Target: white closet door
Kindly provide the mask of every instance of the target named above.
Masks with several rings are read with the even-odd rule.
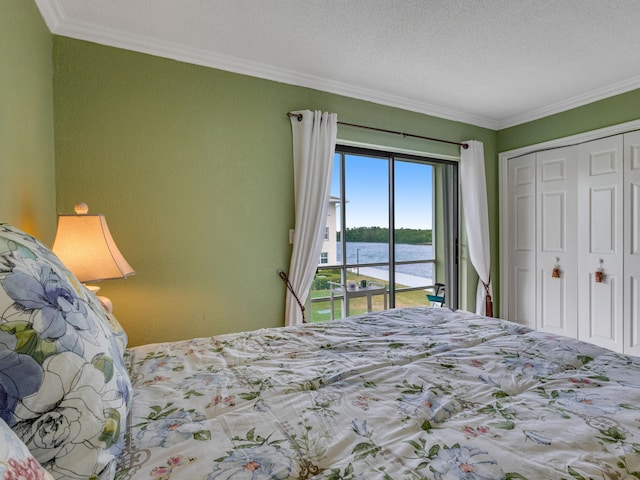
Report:
[[[623,262],[623,137],[619,135],[580,145],[578,167],[578,296],[579,339],[619,351],[623,349],[623,291],[624,287]],[[600,268],[604,274],[599,282],[596,273]]]
[[[624,157],[625,169],[624,200],[624,266],[625,286],[624,323],[625,327],[624,336],[624,353],[640,356],[640,132],[633,132],[624,135],[624,146],[625,150]]]
[[[576,260],[577,220],[576,175],[577,149],[572,147],[566,147],[537,153],[537,203],[536,207],[537,251],[536,265],[537,275],[536,302],[536,329],[573,337],[577,337],[577,267]],[[559,270],[559,277],[554,277],[553,272],[556,264]]]
[[[509,160],[508,167],[508,184],[509,226],[508,249],[509,253],[508,272],[508,310],[506,318],[532,328],[536,328],[535,315],[535,292],[536,288],[535,273],[536,240],[535,235],[536,228],[535,218],[535,196],[536,178],[535,153]]]

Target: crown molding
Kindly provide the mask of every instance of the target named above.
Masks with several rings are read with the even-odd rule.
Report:
[[[497,130],[502,129],[518,125],[583,106],[607,98],[634,90],[640,88],[640,76],[638,76],[572,97],[519,115],[515,115],[504,119],[498,123]]]
[[[62,7],[57,0],[34,0],[48,28],[51,33],[56,33],[62,21],[64,15]]]

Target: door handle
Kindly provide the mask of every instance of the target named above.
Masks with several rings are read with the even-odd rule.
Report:
[[[559,259],[557,256],[555,259],[555,264],[552,271],[552,278],[560,278],[561,274],[561,272],[559,266]]]
[[[600,284],[603,280],[604,274],[602,266],[603,260],[599,258],[599,266],[595,272],[594,276],[595,278],[595,282]]]

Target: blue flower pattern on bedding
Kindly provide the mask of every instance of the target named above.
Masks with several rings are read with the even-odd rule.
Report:
[[[87,317],[87,307],[71,290],[69,282],[64,282],[50,266],[39,262],[35,259],[17,254],[12,257],[13,263],[12,267],[8,274],[0,281],[7,295],[14,300],[16,309],[23,309],[27,311],[39,311],[33,318],[33,327],[41,339],[61,342],[59,350],[75,351],[82,356],[83,350],[83,341],[88,341],[95,344],[95,331]],[[17,253],[26,251],[20,248]]]
[[[170,473],[171,480],[250,480],[283,479],[346,480],[384,479],[403,480],[433,479],[446,480],[640,478],[640,360],[571,339],[535,332],[510,322],[441,309],[409,308],[368,314],[344,320],[129,348],[127,358],[135,393],[130,419],[129,443],[119,465],[122,479],[142,480],[174,454],[193,459]]]
[[[143,448],[148,448],[160,446],[167,447],[184,442],[186,440],[204,435],[208,440],[208,432],[204,431],[199,423],[205,419],[204,415],[191,411],[171,409],[169,404],[166,409],[166,414],[154,415],[150,415],[147,419],[148,421],[138,424],[139,429],[136,436],[136,443]],[[157,408],[155,413],[160,413]]]
[[[32,237],[9,225],[0,224],[0,387],[0,415],[19,436],[37,460],[56,478],[97,478],[109,480],[114,477],[116,463],[124,445],[125,423],[129,405],[131,387],[122,357],[124,336],[114,329],[118,321],[107,318],[97,298],[83,287],[78,281],[45,246]]]
[[[230,455],[220,460],[217,464],[207,480],[222,480],[239,479],[262,480],[285,480],[289,478],[291,471],[291,454],[271,445],[260,445],[255,447],[245,448],[239,448],[232,451]]]
[[[39,389],[43,376],[42,367],[30,356],[16,352],[17,340],[15,336],[0,330],[0,419],[6,422],[10,422],[14,411],[20,399],[35,393]]]

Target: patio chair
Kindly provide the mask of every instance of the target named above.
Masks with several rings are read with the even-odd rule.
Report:
[[[445,304],[445,285],[441,283],[435,283],[433,287],[433,294],[425,294],[430,303],[432,307],[443,307]]]

